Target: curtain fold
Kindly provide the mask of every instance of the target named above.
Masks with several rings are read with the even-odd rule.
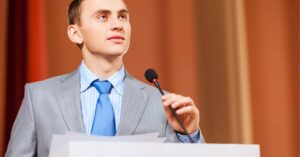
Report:
[[[22,100],[24,93],[24,86],[26,82],[41,80],[47,77],[46,46],[46,37],[43,8],[43,0],[8,0],[7,29],[7,40],[6,85],[6,100],[5,133],[5,140],[6,146],[9,140],[11,129]]]

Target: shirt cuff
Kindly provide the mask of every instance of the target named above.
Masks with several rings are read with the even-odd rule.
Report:
[[[176,131],[176,135],[180,142],[185,143],[191,143],[191,142],[188,137],[187,135],[181,134],[177,132]],[[196,143],[200,143],[201,140],[200,137],[201,139],[200,135],[200,131],[198,130],[193,133],[189,135],[191,136],[191,137],[195,144]]]

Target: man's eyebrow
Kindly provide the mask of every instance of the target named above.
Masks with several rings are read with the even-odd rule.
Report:
[[[110,10],[100,9],[96,11],[95,11],[94,15],[97,14],[111,14],[112,12]]]
[[[126,9],[122,9],[118,11],[118,14],[129,14],[129,11]]]
[[[97,14],[111,14],[112,12],[112,11],[104,9],[100,9],[96,11],[95,11],[94,15]],[[126,9],[122,9],[118,11],[118,14],[129,14],[129,11]]]

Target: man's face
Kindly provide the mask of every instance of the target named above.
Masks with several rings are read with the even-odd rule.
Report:
[[[80,25],[79,27],[83,41],[83,51],[87,51],[96,55],[111,56],[120,56],[126,53],[129,47],[130,42],[131,30],[128,11],[126,6],[122,0],[86,0],[82,2],[81,7],[82,8],[81,13]]]

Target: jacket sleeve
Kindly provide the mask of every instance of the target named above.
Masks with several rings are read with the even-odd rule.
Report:
[[[26,83],[25,87],[25,91],[23,100],[19,111],[13,126],[9,143],[5,156],[6,157],[32,157],[37,156],[36,150],[37,148],[37,134],[34,114],[32,102],[30,89],[30,85]]]

